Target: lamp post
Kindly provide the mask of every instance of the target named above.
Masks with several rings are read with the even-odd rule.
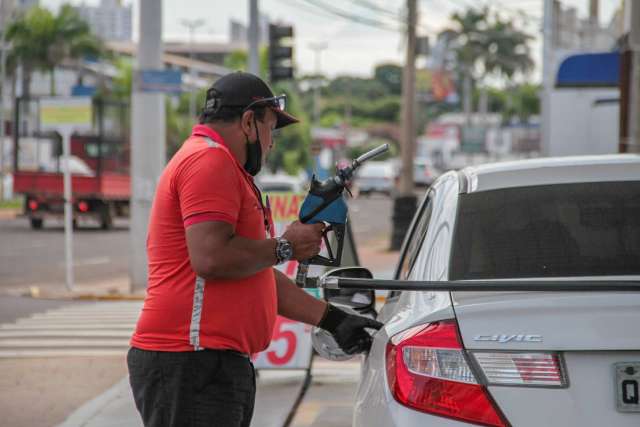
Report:
[[[183,26],[187,28],[189,32],[189,39],[190,51],[189,58],[193,63],[195,54],[194,49],[194,36],[197,29],[205,24],[204,19],[183,19],[181,22]],[[190,65],[190,78],[192,86],[190,89],[189,108],[189,115],[192,120],[195,116],[196,107],[195,104],[195,85],[196,75],[195,70],[192,63]]]
[[[5,199],[4,189],[5,177],[4,168],[5,158],[4,154],[5,144],[5,120],[4,111],[6,68],[7,53],[6,38],[6,25],[12,21],[14,14],[12,10],[6,18],[3,16],[3,22],[1,22],[0,47],[1,50],[0,55],[0,201]]]
[[[328,46],[328,42],[317,42],[309,44],[309,48],[314,52],[315,68],[315,72],[316,76],[313,83],[314,87],[313,100],[313,122],[316,126],[319,121],[319,90],[320,86],[321,64],[321,54]]]

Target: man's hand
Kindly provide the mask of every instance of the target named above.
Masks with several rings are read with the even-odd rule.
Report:
[[[293,250],[293,258],[299,261],[310,259],[319,253],[322,237],[322,232],[324,228],[324,224],[320,223],[312,224],[304,224],[298,221],[296,221],[288,226],[282,237],[291,243]]]
[[[348,354],[352,354],[366,352],[370,349],[372,341],[372,336],[364,329],[367,328],[378,330],[384,325],[373,319],[361,316],[350,314],[329,303],[326,314],[317,326],[329,332],[343,351]]]

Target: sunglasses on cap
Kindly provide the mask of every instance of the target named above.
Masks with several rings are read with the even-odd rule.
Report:
[[[286,94],[280,95],[268,98],[262,98],[254,101],[244,108],[244,112],[258,106],[265,106],[276,109],[276,110],[285,111],[286,103]]]

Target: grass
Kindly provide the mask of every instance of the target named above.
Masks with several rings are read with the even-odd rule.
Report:
[[[1,201],[0,202],[0,209],[19,209],[21,208],[23,203],[23,199],[20,197],[15,198]]]

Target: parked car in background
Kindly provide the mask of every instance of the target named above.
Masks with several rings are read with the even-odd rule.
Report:
[[[374,193],[381,193],[387,195],[391,195],[395,187],[395,183],[398,173],[394,162],[390,160],[386,161],[371,161],[366,163],[357,171],[355,181],[359,194],[366,195]]]
[[[629,427],[640,425],[639,385],[640,381],[640,292],[534,292],[521,290],[513,292],[463,292],[431,291],[391,292],[377,318],[386,325],[374,336],[373,345],[364,362],[354,409],[353,426],[460,427],[472,425],[534,427],[608,426]],[[531,280],[551,283],[640,280],[640,155],[612,155],[537,159],[479,166],[445,173],[428,190],[417,211],[402,248],[394,279],[440,281],[508,280],[517,286]],[[342,304],[350,298],[341,294]],[[334,274],[349,277],[344,271]]]
[[[304,192],[306,189],[305,180],[300,177],[279,173],[277,174],[259,174],[256,178],[256,183],[262,192],[293,192],[297,193]]]
[[[423,187],[427,187],[431,185],[440,174],[438,170],[433,166],[432,162],[428,159],[423,157],[419,157],[414,159],[414,181],[415,185]]]

